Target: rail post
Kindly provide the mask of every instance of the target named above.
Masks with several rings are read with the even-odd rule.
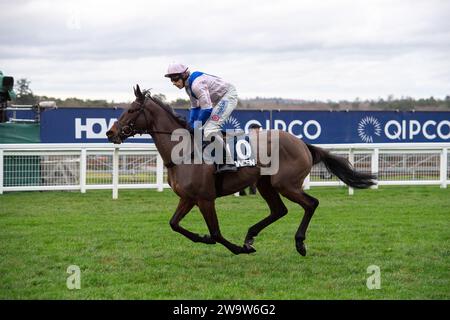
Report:
[[[113,185],[112,196],[113,199],[118,199],[118,193],[119,173],[119,147],[115,146],[113,154],[113,161],[112,180]]]
[[[440,160],[440,182],[441,180],[440,187],[443,188],[447,188],[447,178],[448,170],[447,172],[448,156],[448,148],[444,147],[443,147],[441,151]]]
[[[156,176],[157,190],[160,192],[164,191],[163,190],[163,185],[164,169],[163,160],[158,151],[157,153],[157,157],[156,161],[157,167]]]
[[[374,148],[373,151],[371,161],[371,172],[372,174],[377,176],[376,184],[371,187],[373,189],[378,189],[378,181],[379,163],[379,148]]]
[[[4,178],[4,152],[1,148],[0,150],[0,194],[3,194]]]
[[[352,166],[354,165],[354,151],[351,147],[349,150],[349,161]],[[349,191],[348,189],[349,195],[353,195],[354,193],[354,188],[350,186],[349,187]]]
[[[80,189],[81,193],[86,193],[86,188],[87,160],[87,153],[85,148],[83,148],[81,149],[80,160]]]

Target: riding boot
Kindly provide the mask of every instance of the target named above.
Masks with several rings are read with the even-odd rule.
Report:
[[[229,149],[229,146],[225,143],[221,137],[218,139],[221,139],[223,144],[222,143],[225,152],[224,153],[224,163],[220,164],[216,164],[216,169],[215,173],[218,174],[224,172],[235,172],[239,169],[235,166],[233,158]]]

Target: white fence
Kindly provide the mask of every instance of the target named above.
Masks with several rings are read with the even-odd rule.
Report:
[[[169,186],[166,182],[166,171],[162,160],[153,144],[124,144],[116,146],[112,144],[0,144],[0,193],[11,191],[78,190],[85,192],[90,189],[112,189],[114,199],[118,194],[118,188],[155,188],[161,191]],[[439,185],[445,189],[450,181],[450,158],[448,154],[450,143],[420,143],[408,144],[363,144],[341,145],[318,145],[346,157],[358,170],[377,174],[379,179],[376,187],[384,185]],[[315,166],[305,182],[305,189],[317,186],[337,186],[344,184],[327,172],[323,164]],[[352,187],[348,193],[353,194]]]
[[[115,199],[119,188],[155,188],[160,191],[170,186],[164,182],[166,173],[162,160],[153,144],[124,144],[117,146],[110,144],[0,144],[0,194],[9,191],[77,190],[84,192],[90,189],[112,189]]]
[[[376,187],[384,185],[439,185],[445,189],[450,182],[450,159],[448,155],[450,147],[450,143],[404,143],[400,144],[351,144],[347,145],[337,144],[323,144],[319,146],[342,156],[347,157],[357,170],[376,174],[378,178]],[[314,166],[304,185],[305,189],[315,186],[340,186],[344,185],[341,181],[329,174],[324,165],[320,163]],[[353,189],[349,187],[349,194],[353,194]]]

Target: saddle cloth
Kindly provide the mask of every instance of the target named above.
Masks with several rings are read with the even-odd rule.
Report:
[[[245,167],[251,167],[256,166],[257,162],[256,161],[256,154],[252,148],[250,141],[250,137],[247,135],[242,135],[238,136],[235,136],[230,139],[225,140],[228,147],[233,158],[236,168]]]

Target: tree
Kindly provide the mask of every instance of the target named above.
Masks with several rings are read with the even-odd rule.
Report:
[[[156,94],[154,94],[153,97],[154,97],[161,101],[165,103],[166,101],[166,96],[164,94],[160,93]]]
[[[14,99],[14,103],[19,104],[36,104],[37,102],[37,98],[33,93],[30,87],[30,85],[31,81],[30,81],[25,78],[22,78],[17,81],[15,86],[16,96],[17,96],[15,100]]]
[[[178,98],[175,102],[172,103],[172,106],[175,108],[181,108],[185,109],[190,107],[190,100]]]
[[[351,104],[353,109],[358,109],[360,105],[361,100],[359,99],[361,98],[357,97],[356,98]]]

